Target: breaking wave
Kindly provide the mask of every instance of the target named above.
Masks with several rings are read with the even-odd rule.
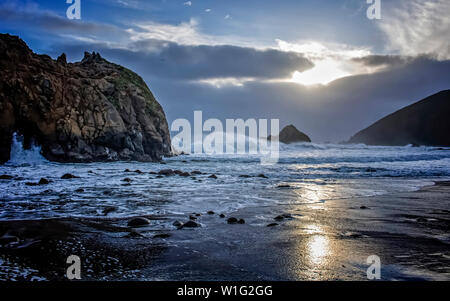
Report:
[[[16,133],[14,133],[13,136],[11,147],[10,160],[5,164],[12,166],[20,166],[35,165],[42,164],[48,161],[42,156],[41,151],[41,147],[33,144],[30,149],[24,149],[23,142],[24,138]]]

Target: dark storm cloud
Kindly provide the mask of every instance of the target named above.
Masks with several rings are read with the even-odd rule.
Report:
[[[211,46],[205,45],[193,46],[160,40],[150,39],[129,43],[130,35],[127,31],[111,25],[69,20],[49,12],[28,10],[18,10],[5,6],[0,6],[0,17],[5,24],[20,24],[34,30],[53,34],[53,36],[46,35],[46,39],[55,41],[57,50],[64,53],[69,46],[73,50],[74,56],[78,56],[85,50],[95,50],[105,56],[132,65],[137,65],[159,76],[169,77],[173,79],[184,79],[193,80],[213,78],[254,78],[267,79],[291,77],[293,72],[306,70],[313,67],[313,63],[298,53],[281,51],[272,49],[258,50],[254,48],[225,45]],[[69,44],[78,37],[89,42],[83,44]],[[53,55],[57,55],[53,49]]]
[[[171,42],[158,53],[140,54],[146,57],[145,61],[151,69],[159,66],[168,76],[176,78],[195,79],[234,77],[277,78],[286,78],[292,76],[293,71],[303,71],[312,67],[312,63],[300,54],[291,52],[284,52],[276,50],[258,50],[251,48],[240,47],[227,45],[215,46],[205,46],[207,45],[193,46],[179,45]],[[130,53],[132,58],[136,57],[136,53]]]
[[[134,66],[147,73],[152,73],[160,77],[167,77],[173,79],[194,80],[216,78],[248,78],[269,79],[290,78],[295,71],[303,71],[313,67],[312,62],[305,58],[300,53],[286,52],[271,49],[265,50],[259,50],[251,48],[226,45],[212,46],[202,45],[198,46],[180,45],[175,43],[157,40],[147,40],[136,43],[129,47],[133,50],[112,48],[99,44],[71,45],[71,57],[79,57],[83,50],[95,51],[100,53],[107,58],[130,66]],[[68,47],[61,47],[61,52]]]
[[[104,37],[110,35],[114,35],[115,39],[121,36],[125,37],[129,34],[112,25],[102,24],[68,19],[47,11],[42,11],[38,9],[15,7],[17,6],[4,5],[0,5],[0,19],[4,25],[1,26],[11,26],[15,27],[19,26],[24,27],[32,31],[44,31],[48,33],[59,34],[74,34],[97,35]]]
[[[386,66],[393,66],[406,63],[414,58],[412,57],[396,55],[371,55],[363,57],[351,59],[355,62],[362,64],[365,66],[371,67]]]

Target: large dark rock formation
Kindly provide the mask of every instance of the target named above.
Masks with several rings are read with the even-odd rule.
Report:
[[[299,131],[295,126],[291,125],[289,125],[282,129],[278,137],[280,142],[288,144],[290,143],[303,142],[311,142],[311,139],[305,134]],[[268,140],[271,140],[272,136],[268,136]]]
[[[152,161],[161,159],[162,155],[170,155],[172,150],[169,131],[164,111],[140,76],[125,68],[107,61],[96,53],[85,53],[83,61],[75,63],[67,63],[64,53],[55,61],[48,56],[34,54],[20,38],[6,34],[0,34],[0,164],[9,160],[12,136],[15,131],[24,136],[25,148],[33,142],[42,146],[42,153],[49,160],[64,162],[78,162],[124,160]]]
[[[450,90],[445,90],[440,92],[402,109],[378,121],[369,127],[359,132],[350,139],[349,143],[364,143],[370,145],[406,145],[410,144],[415,145],[446,146],[450,146]]]

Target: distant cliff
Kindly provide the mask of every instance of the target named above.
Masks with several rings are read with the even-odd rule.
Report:
[[[305,134],[299,131],[295,126],[291,125],[290,125],[283,128],[278,137],[280,142],[288,144],[290,143],[303,142],[311,142],[311,139]],[[268,136],[268,140],[271,140],[272,136]]]
[[[450,146],[450,90],[445,90],[440,92],[402,109],[378,121],[369,127],[361,131],[352,137],[349,141],[351,143],[364,143],[370,145],[406,145],[410,144],[417,145],[444,146]]]
[[[0,34],[0,164],[9,160],[12,136],[15,131],[24,136],[26,146],[34,142],[42,146],[43,155],[50,160],[64,162],[77,162],[127,160],[152,161],[161,159],[161,155],[171,155],[171,143],[167,121],[163,110],[141,77],[125,68],[107,61],[96,53],[85,53],[83,61],[75,63],[67,63],[64,53],[55,61],[46,55],[35,55],[20,38],[6,34]]]

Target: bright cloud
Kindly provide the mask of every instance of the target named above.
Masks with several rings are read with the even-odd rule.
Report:
[[[160,40],[177,43],[183,45],[231,45],[245,47],[249,47],[257,49],[264,49],[268,48],[267,45],[261,44],[257,41],[242,37],[231,35],[210,35],[202,33],[199,27],[199,23],[196,19],[192,19],[188,22],[183,22],[176,25],[150,22],[139,24],[135,24],[134,28],[130,28],[126,30],[130,35],[130,39],[135,42],[138,41],[151,39]]]
[[[194,19],[192,19],[188,22],[184,22],[177,25],[165,24],[151,22],[144,24],[137,24],[136,26],[139,30],[131,29],[126,30],[131,36],[131,40],[135,41],[152,39],[173,42],[185,45],[190,45],[213,44],[213,38],[202,34],[197,30],[198,22]]]
[[[388,38],[387,49],[405,55],[433,54],[440,60],[450,59],[450,1],[446,0],[429,0],[425,1],[413,0],[403,0],[401,1],[395,1],[395,7],[387,6],[394,3],[388,3],[383,9],[383,18],[379,21],[378,25]]]
[[[329,58],[315,63],[315,67],[310,70],[302,72],[295,71],[292,78],[292,82],[299,83],[305,85],[311,85],[320,84],[325,85],[336,79],[344,77],[351,75],[350,73],[343,70],[338,62]]]
[[[240,87],[244,86],[245,83],[256,80],[254,79],[256,78],[244,77],[237,78],[231,77],[227,77],[229,78],[212,78],[199,80],[195,81],[195,82],[212,86],[216,88],[220,88],[233,86],[236,87]]]
[[[343,59],[349,59],[367,56],[371,54],[371,51],[367,48],[360,48],[352,47],[347,45],[334,43],[325,43],[314,41],[302,41],[294,43],[288,42],[281,40],[277,39],[276,41],[280,50],[286,51],[290,51],[299,52],[303,54],[307,57],[311,59],[322,59],[330,57],[338,58]]]
[[[192,2],[191,1],[187,1],[183,3],[183,5],[188,6],[192,6]]]
[[[342,44],[328,43],[322,43],[315,41],[303,41],[295,43],[288,42],[281,40],[276,40],[280,50],[298,52],[302,54],[314,63],[314,68],[303,72],[295,71],[290,81],[305,85],[315,85],[320,84],[325,85],[337,79],[352,75],[374,72],[376,68],[370,68],[357,63],[353,59],[366,57],[372,54],[370,50],[366,48],[357,48]]]

